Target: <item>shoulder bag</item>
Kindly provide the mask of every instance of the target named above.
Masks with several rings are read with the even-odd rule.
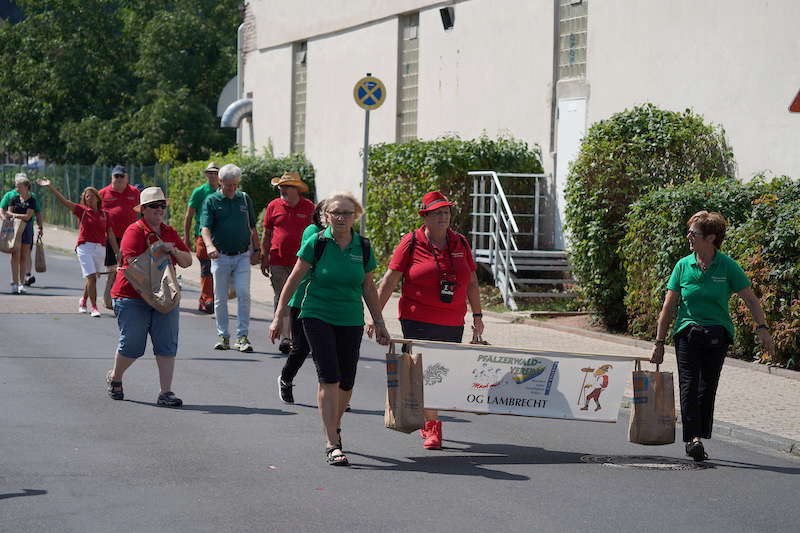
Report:
[[[181,291],[170,254],[162,252],[160,248],[165,243],[139,220],[135,223],[145,234],[147,249],[140,255],[128,259],[128,265],[124,269],[124,276],[147,303],[157,311],[163,314],[168,313],[180,304]]]

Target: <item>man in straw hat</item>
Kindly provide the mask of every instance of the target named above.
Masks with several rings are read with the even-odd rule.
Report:
[[[274,306],[277,308],[279,298],[284,285],[295,264],[304,229],[311,223],[315,204],[301,195],[309,190],[297,172],[286,172],[282,176],[271,179],[271,184],[279,189],[280,196],[267,205],[263,224],[264,230],[261,245],[262,254],[261,271],[266,276],[270,276],[274,292]],[[284,321],[279,349],[283,354],[288,354],[291,348],[289,321]]]
[[[194,189],[189,200],[184,222],[184,240],[187,247],[191,250],[191,243],[195,242],[195,251],[201,267],[201,291],[199,299],[199,310],[210,314],[214,312],[214,301],[213,278],[211,271],[211,262],[201,235],[200,224],[205,199],[219,189],[218,167],[216,163],[211,161],[204,171],[206,183]],[[196,220],[192,230],[192,221],[196,214]]]
[[[231,283],[235,288],[237,299],[237,340],[233,347],[241,352],[253,352],[253,347],[248,338],[250,314],[250,302],[251,254],[259,254],[255,215],[252,201],[244,191],[237,191],[241,177],[241,168],[232,164],[226,164],[219,170],[220,190],[211,194],[206,198],[201,218],[201,233],[208,255],[211,260],[215,296],[214,307],[218,338],[214,348],[220,350],[229,350],[228,307],[228,290]]]

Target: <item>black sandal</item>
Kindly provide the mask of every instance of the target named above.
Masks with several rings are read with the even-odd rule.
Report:
[[[349,462],[347,458],[344,454],[339,446],[333,446],[326,449],[326,460],[329,465],[336,466],[349,466]],[[333,453],[338,450],[339,454]]]
[[[337,428],[336,432],[337,432],[338,441],[338,445],[339,449],[343,451],[342,441],[341,434],[341,428]]]

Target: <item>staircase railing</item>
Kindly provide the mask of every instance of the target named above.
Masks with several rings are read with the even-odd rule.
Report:
[[[488,264],[497,286],[500,290],[505,305],[513,310],[517,307],[513,296],[517,289],[512,274],[518,270],[511,251],[519,251],[518,236],[526,235],[531,237],[532,249],[538,249],[539,237],[539,183],[544,174],[498,173],[494,171],[472,171],[467,174],[473,176],[472,207],[472,247],[478,261]],[[499,178],[518,178],[532,180],[534,184],[532,194],[519,194],[507,195]],[[509,198],[531,199],[533,213],[528,212],[515,214],[508,202]],[[531,231],[521,233],[517,217],[532,217]]]

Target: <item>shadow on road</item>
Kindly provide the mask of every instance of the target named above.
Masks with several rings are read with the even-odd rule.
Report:
[[[44,490],[26,489],[22,489],[22,492],[12,493],[6,493],[0,494],[0,500],[19,497],[34,496],[43,495],[48,493]]]
[[[466,445],[462,448],[443,448],[443,453],[435,455],[404,458],[407,460],[365,454],[347,450],[347,456],[358,456],[388,464],[382,465],[371,465],[354,463],[351,459],[351,465],[359,469],[373,470],[420,472],[435,474],[474,476],[500,480],[524,481],[529,480],[528,476],[485,468],[489,466],[514,465],[556,464],[581,464],[582,453],[553,451],[542,448],[507,444],[488,444],[457,441],[447,441],[451,443]]]
[[[800,468],[781,467],[743,462],[721,459],[712,459],[707,462],[717,468],[731,468],[751,470],[759,470],[785,474],[794,475],[800,474]]]
[[[211,414],[257,415],[294,415],[297,413],[276,409],[255,408],[232,405],[208,405],[184,404],[183,407],[173,410],[180,411],[200,411]],[[133,400],[126,400],[127,402],[142,405],[161,408],[156,403],[150,402],[145,402]]]
[[[218,361],[229,362],[231,361],[236,362],[261,362],[257,359],[243,358],[228,358],[218,357],[220,358],[212,357],[192,357],[190,358],[186,358],[182,360],[214,361]]]

